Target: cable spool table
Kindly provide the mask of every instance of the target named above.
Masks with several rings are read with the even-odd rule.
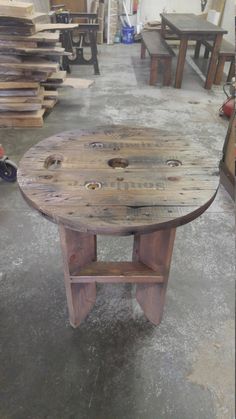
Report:
[[[64,274],[70,322],[73,327],[78,327],[91,310],[96,300],[96,283],[136,283],[136,297],[147,318],[156,325],[161,322],[174,243],[176,228],[197,218],[208,208],[215,198],[219,182],[218,162],[216,158],[206,156],[205,148],[194,145],[191,137],[154,129],[113,126],[94,130],[77,130],[56,135],[42,141],[30,149],[24,156],[19,164],[18,181],[22,193],[27,202],[44,216],[59,225],[60,238],[64,262]],[[131,262],[97,262],[96,240],[97,234],[108,235],[134,235],[133,257]]]

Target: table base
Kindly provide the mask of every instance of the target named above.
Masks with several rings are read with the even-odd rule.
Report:
[[[62,223],[59,227],[61,245],[64,262],[64,275],[70,323],[72,327],[77,328],[86,317],[92,309],[96,301],[96,283],[136,283],[136,298],[146,316],[153,324],[157,325],[161,323],[164,308],[165,298],[174,243],[176,229],[161,230],[150,234],[140,234],[134,235],[133,255],[132,262],[101,262],[97,261],[97,239],[96,235],[78,232],[67,228]]]

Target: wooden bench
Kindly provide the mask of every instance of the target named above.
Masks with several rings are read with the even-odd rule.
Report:
[[[223,39],[220,49],[218,57],[218,61],[217,68],[214,81],[214,84],[219,85],[220,85],[221,82],[223,77],[225,62],[231,62],[227,78],[227,82],[230,82],[235,75],[235,49],[234,45],[227,41]],[[198,43],[197,42],[195,53],[195,58],[198,58],[199,56],[201,44],[205,45],[205,49],[204,58],[209,58],[209,55],[213,48],[213,41],[202,41]]]
[[[141,59],[145,59],[147,49],[149,53],[151,58],[150,79],[149,84],[154,86],[157,82],[158,76],[158,65],[161,61],[164,66],[163,86],[170,86],[171,82],[172,57],[174,56],[174,53],[158,31],[150,30],[152,31],[144,31],[142,34]]]

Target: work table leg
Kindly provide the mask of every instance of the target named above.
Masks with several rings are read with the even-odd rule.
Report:
[[[165,298],[167,287],[172,255],[174,244],[176,229],[169,230],[162,230],[154,233],[143,235],[134,235],[133,261],[140,261],[149,267],[154,270],[158,270],[158,267],[163,266],[165,267],[165,278],[164,283],[160,284],[149,283],[137,284],[136,289],[136,298],[147,318],[156,325],[160,324],[162,319],[165,301]]]
[[[185,37],[180,40],[180,43],[178,59],[176,73],[175,84],[175,88],[181,88],[183,77],[184,68],[187,50],[188,40],[189,39]]]
[[[62,224],[59,227],[60,238],[64,264],[64,276],[70,322],[71,326],[75,328],[78,327],[87,316],[95,304],[96,298],[96,283],[87,283],[79,284],[71,283],[71,276],[76,270],[97,259],[97,255],[96,236],[75,231],[65,228]]]
[[[207,74],[205,85],[205,89],[211,89],[212,85],[214,81],[216,72],[218,57],[218,55],[222,41],[223,36],[222,34],[218,34],[215,39],[213,49],[211,55],[210,61]]]

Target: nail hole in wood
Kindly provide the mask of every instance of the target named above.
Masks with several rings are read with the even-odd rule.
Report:
[[[123,169],[129,166],[129,161],[127,159],[119,158],[116,158],[112,159],[108,161],[108,165],[114,169]]]
[[[174,159],[172,160],[167,160],[166,163],[169,167],[177,167],[182,166],[182,162],[180,160],[176,160]]]
[[[99,182],[93,181],[89,181],[91,182],[86,182],[85,185],[86,189],[91,190],[96,190],[101,188],[102,186],[103,185]]]
[[[63,158],[61,155],[50,155],[45,159],[44,166],[47,169],[56,169],[60,168],[62,164]]]
[[[89,144],[89,147],[92,148],[103,148],[104,146],[105,145],[101,142],[93,142]]]

